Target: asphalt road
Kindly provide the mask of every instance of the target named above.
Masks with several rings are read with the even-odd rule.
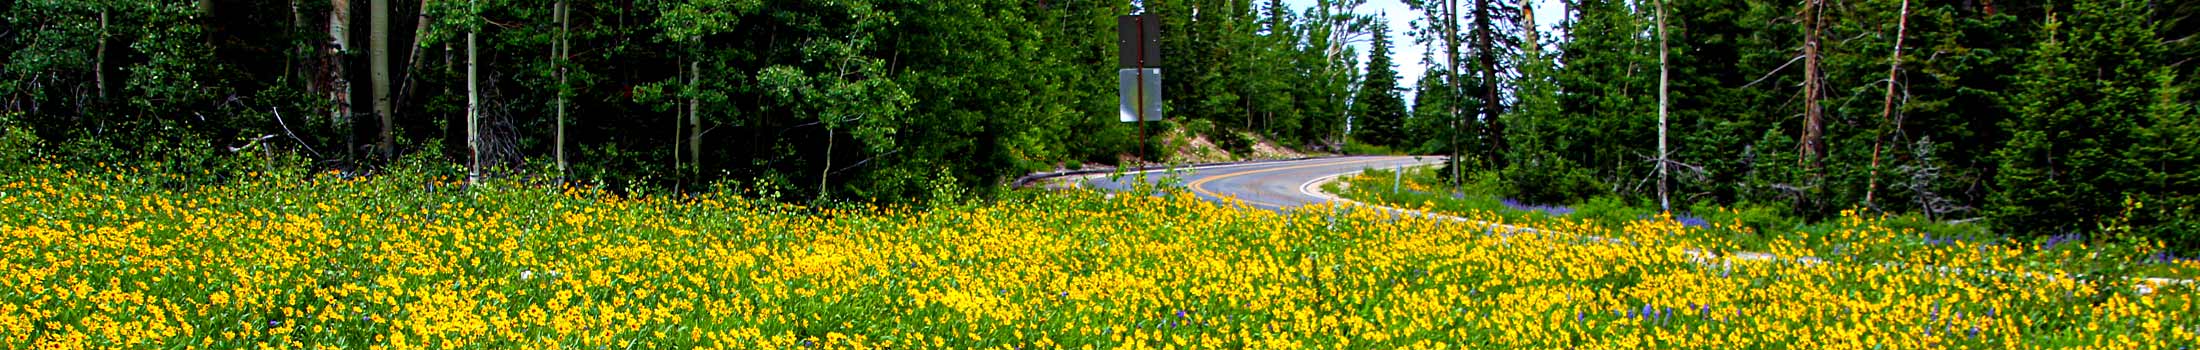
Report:
[[[1443,162],[1442,156],[1356,156],[1225,165],[1204,167],[1162,169],[1150,170],[1145,181],[1157,183],[1174,176],[1186,187],[1202,199],[1221,202],[1226,198],[1232,198],[1255,208],[1280,211],[1327,200],[1305,193],[1301,188],[1306,184],[1328,176],[1371,169],[1389,169],[1403,165],[1428,164]],[[1126,190],[1138,181],[1137,173],[1129,173],[1116,180],[1105,174],[1085,177],[1084,186],[1106,190]]]

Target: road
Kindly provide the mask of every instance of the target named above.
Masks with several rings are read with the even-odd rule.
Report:
[[[1172,175],[1178,176],[1182,184],[1202,199],[1221,202],[1226,198],[1233,198],[1255,208],[1279,211],[1328,200],[1302,191],[1304,185],[1325,177],[1369,169],[1388,169],[1403,165],[1430,164],[1442,162],[1444,158],[1439,156],[1354,156],[1199,167],[1150,170],[1145,181],[1158,183]],[[1118,180],[1104,174],[1085,177],[1085,186],[1112,191],[1127,190],[1137,181],[1137,173],[1127,173]]]

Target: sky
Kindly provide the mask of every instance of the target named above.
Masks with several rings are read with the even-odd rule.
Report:
[[[1388,22],[1393,53],[1393,59],[1400,77],[1400,86],[1406,89],[1404,93],[1406,101],[1410,106],[1414,97],[1414,89],[1428,66],[1441,66],[1443,62],[1440,54],[1435,61],[1425,62],[1421,59],[1426,47],[1414,43],[1409,33],[1412,21],[1421,17],[1420,13],[1411,9],[1401,0],[1370,0],[1354,12],[1366,14],[1381,14]],[[1533,0],[1537,25],[1547,33],[1552,32],[1564,14],[1563,4],[1557,0]],[[1285,0],[1295,13],[1301,13],[1314,5],[1315,0]],[[1356,50],[1360,55],[1359,61],[1364,65],[1369,48],[1367,43],[1355,43]],[[1471,6],[1470,2],[1462,1],[1462,9]]]

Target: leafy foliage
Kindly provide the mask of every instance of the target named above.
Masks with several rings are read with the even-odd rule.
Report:
[[[1141,10],[1126,2],[677,0],[623,2],[498,0],[394,2],[388,13],[373,14],[364,1],[223,0],[152,4],[105,1],[19,1],[6,4],[0,40],[9,63],[0,85],[1,105],[63,163],[159,159],[172,152],[237,153],[244,144],[270,145],[315,159],[318,167],[362,174],[396,169],[393,159],[363,158],[361,140],[379,139],[367,82],[374,71],[389,73],[399,159],[467,159],[467,36],[477,38],[482,144],[503,147],[484,164],[521,177],[528,161],[566,148],[574,165],[564,179],[691,191],[717,179],[745,180],[762,191],[833,200],[925,201],[939,188],[960,187],[988,194],[1001,182],[1027,172],[1118,161],[1137,151],[1133,126],[1114,121],[1115,16]],[[1169,116],[1218,124],[1217,134],[1260,133],[1294,147],[1330,148],[1339,140],[1356,70],[1344,43],[1368,28],[1356,13],[1303,14],[1280,1],[1206,0],[1145,8],[1162,20]],[[369,16],[389,19],[390,66],[374,68],[367,56]]]

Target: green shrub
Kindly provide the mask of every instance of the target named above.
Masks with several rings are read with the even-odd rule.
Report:
[[[1505,196],[1526,202],[1548,204],[1577,202],[1605,191],[1592,170],[1577,166],[1571,162],[1559,157],[1540,157],[1511,163],[1500,174],[1506,181],[1502,182],[1502,189]]]
[[[27,127],[17,125],[16,119],[20,112],[0,113],[0,171],[15,171],[30,165],[36,160],[43,157],[41,147],[43,142]]]
[[[1401,153],[1396,151],[1391,148],[1386,146],[1352,140],[1344,143],[1342,153],[1349,155],[1396,155]]]
[[[1574,206],[1575,211],[1571,216],[1577,218],[1587,219],[1606,224],[1619,223],[1656,215],[1658,211],[1654,207],[1637,205],[1617,196],[1609,195],[1598,195]]]
[[[1211,135],[1208,135],[1211,141],[1221,148],[1234,154],[1241,155],[1247,155],[1253,153],[1253,146],[1257,143],[1257,139],[1247,133],[1227,130],[1223,130]]]
[[[1212,134],[1216,130],[1215,126],[1211,121],[1203,119],[1188,119],[1181,123],[1184,133],[1194,135],[1207,135]]]

